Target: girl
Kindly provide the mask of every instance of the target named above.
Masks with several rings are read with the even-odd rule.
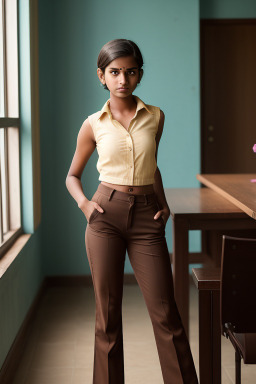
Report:
[[[110,97],[99,111],[90,115],[84,122],[78,134],[76,150],[66,180],[66,186],[85,216],[88,222],[85,233],[85,244],[93,281],[96,307],[93,384],[124,384],[124,374],[122,315],[123,276],[126,249],[136,278],[144,297],[153,327],[163,378],[165,384],[194,384],[198,382],[189,345],[174,298],[172,274],[170,260],[165,235],[165,225],[170,215],[170,211],[165,196],[160,172],[157,166],[157,152],[164,125],[164,112],[158,107],[146,104],[138,97],[133,94],[143,75],[143,60],[140,50],[134,42],[124,39],[115,39],[104,45],[99,54],[97,64],[97,74],[101,83],[110,93]],[[84,195],[81,182],[81,176],[85,166],[96,147],[99,156],[97,166],[100,183],[90,202]]]

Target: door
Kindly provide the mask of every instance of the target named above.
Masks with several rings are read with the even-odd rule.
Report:
[[[201,20],[201,149],[201,173],[256,173],[256,154],[251,150],[256,140],[256,20]]]

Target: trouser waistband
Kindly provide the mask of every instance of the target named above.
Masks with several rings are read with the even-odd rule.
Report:
[[[126,201],[131,202],[142,202],[146,204],[149,202],[155,201],[156,197],[155,193],[145,194],[135,194],[131,195],[130,193],[119,191],[113,188],[111,188],[101,183],[98,186],[97,191],[107,196],[108,196],[109,200],[113,199],[112,198]]]

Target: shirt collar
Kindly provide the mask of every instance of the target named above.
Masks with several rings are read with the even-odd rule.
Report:
[[[137,103],[137,106],[135,115],[137,115],[137,112],[142,109],[144,108],[146,109],[148,113],[153,114],[153,113],[148,107],[139,97],[134,95],[134,97]],[[99,116],[97,120],[98,120],[102,117],[104,113],[107,113],[110,118],[111,118],[111,112],[109,106],[110,99],[108,99],[102,108]]]

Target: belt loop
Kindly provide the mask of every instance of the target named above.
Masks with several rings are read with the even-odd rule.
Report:
[[[109,200],[110,201],[112,197],[114,192],[115,192],[115,189],[112,189],[111,193],[110,193],[108,201]]]
[[[145,203],[143,204],[147,205],[148,201],[147,200],[147,195],[145,194],[144,193]]]

